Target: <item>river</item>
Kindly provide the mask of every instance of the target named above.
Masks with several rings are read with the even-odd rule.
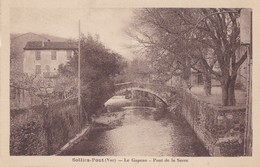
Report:
[[[208,153],[185,120],[180,116],[176,114],[171,114],[167,112],[163,113],[159,112],[154,108],[142,107],[124,107],[119,112],[105,113],[95,119],[93,131],[80,142],[62,154],[65,155],[77,155],[100,156],[208,156]]]

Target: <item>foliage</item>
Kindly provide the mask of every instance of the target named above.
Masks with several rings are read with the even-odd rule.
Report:
[[[111,97],[114,91],[114,78],[121,73],[120,72],[124,67],[123,58],[118,54],[113,52],[105,47],[98,39],[93,37],[89,35],[87,37],[83,35],[80,42],[81,44],[80,66],[81,84],[81,91],[82,103],[85,110],[90,114],[102,107],[105,102]],[[78,68],[78,54],[76,53],[66,65],[61,65],[59,68],[59,72],[62,76],[67,77],[77,78]]]
[[[129,79],[128,82],[140,82],[145,83],[149,81],[151,70],[148,62],[143,59],[138,57],[137,57],[132,60],[132,61],[128,63],[128,65],[126,69],[127,77]]]
[[[235,101],[234,86],[237,74],[237,71],[240,66],[246,59],[246,54],[239,57],[236,53],[240,45],[239,14],[239,9],[217,9],[213,8],[207,9],[191,9],[193,8],[186,9],[150,8],[148,9],[138,9],[135,13],[135,20],[127,33],[138,42],[137,49],[151,60],[153,66],[159,75],[163,74],[171,78],[171,76],[180,76],[187,81],[191,73],[191,69],[201,72],[208,80],[212,78],[219,80],[222,86],[222,97],[223,105],[234,105]],[[219,65],[218,69],[214,68]]]
[[[10,85],[16,88],[27,90],[31,99],[32,98],[38,97],[42,100],[40,101],[43,102],[44,97],[42,93],[43,88],[44,88],[44,92],[46,92],[46,90],[47,88],[43,86],[43,79],[40,77],[36,75],[26,75],[28,74],[13,72],[10,78]],[[46,93],[43,94],[47,95],[46,94]]]

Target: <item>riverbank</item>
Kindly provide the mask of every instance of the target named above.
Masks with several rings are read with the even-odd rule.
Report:
[[[76,136],[72,139],[59,150],[53,155],[55,156],[60,155],[64,155],[62,154],[67,150],[71,148],[82,140],[84,139],[82,138],[87,138],[87,137],[91,132],[93,128],[93,125],[87,125],[80,133],[76,134]]]

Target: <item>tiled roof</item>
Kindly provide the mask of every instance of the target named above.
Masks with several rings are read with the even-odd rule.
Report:
[[[60,42],[46,41],[42,42],[44,41],[29,41],[24,48],[24,50],[75,50],[79,47],[77,47],[77,43],[73,42]]]

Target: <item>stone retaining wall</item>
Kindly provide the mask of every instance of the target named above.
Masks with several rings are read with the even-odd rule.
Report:
[[[208,150],[210,155],[215,156],[243,156],[243,145],[245,125],[245,107],[232,106],[228,107],[215,106],[205,102],[189,92],[183,91],[182,94],[182,103],[180,113],[185,117],[187,121]]]
[[[83,126],[85,121],[85,116],[81,109],[80,116],[77,104],[77,98],[71,99],[54,103],[47,106],[42,105],[33,107],[28,109],[15,109],[11,110],[11,122],[10,145],[10,155],[49,155],[53,154],[66,144],[70,139],[74,138],[77,133],[79,133]]]

